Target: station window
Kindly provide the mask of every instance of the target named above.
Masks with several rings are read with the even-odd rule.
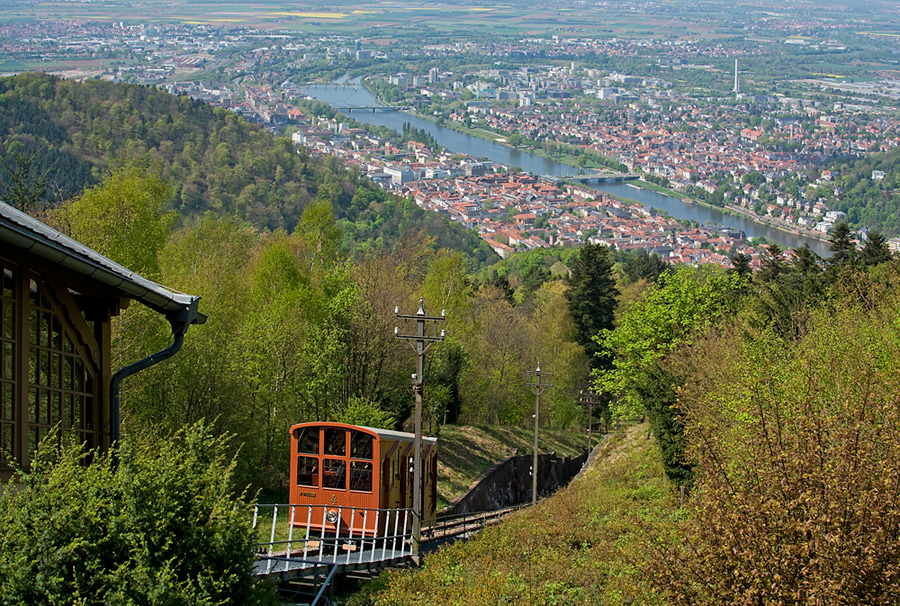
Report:
[[[7,466],[9,453],[14,453],[16,449],[15,438],[15,424],[17,419],[15,401],[16,375],[15,377],[17,340],[16,336],[16,316],[15,275],[11,269],[3,268],[2,285],[0,292],[0,465]]]
[[[42,284],[35,280],[29,280],[30,303],[29,326],[28,439],[29,459],[41,440],[57,425],[61,425],[63,437],[68,433],[91,448],[94,444],[94,416],[96,391],[94,385],[94,373],[90,372],[92,365],[62,324],[59,313]]]
[[[2,279],[0,286],[0,468],[10,468],[11,459],[26,467],[41,440],[57,427],[61,442],[80,442],[91,448],[97,445],[97,435],[100,367],[93,323],[87,319],[81,306],[85,298],[59,285],[55,286],[41,276],[24,271],[13,264],[0,260]]]

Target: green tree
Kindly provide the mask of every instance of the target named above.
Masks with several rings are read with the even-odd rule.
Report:
[[[736,253],[732,258],[732,268],[729,270],[743,277],[749,277],[752,273],[752,269],[750,265],[751,258],[747,255],[743,253]]]
[[[892,255],[884,237],[880,232],[874,231],[869,231],[866,241],[860,254],[860,259],[865,266],[874,266],[888,261],[892,259]]]
[[[618,414],[636,414],[647,415],[655,437],[663,450],[663,461],[668,477],[678,483],[687,483],[691,476],[690,465],[684,455],[683,427],[675,406],[677,399],[676,390],[683,380],[678,370],[669,365],[667,356],[678,347],[689,343],[724,317],[733,314],[746,283],[740,275],[709,267],[697,269],[682,266],[664,273],[656,284],[647,289],[644,299],[631,305],[613,330],[603,330],[597,337],[598,345],[611,352],[611,368],[594,370],[595,386],[598,392],[608,393],[619,400]]]
[[[778,277],[784,274],[788,271],[788,267],[783,257],[783,249],[777,244],[770,244],[765,248],[760,269],[756,274],[756,278],[762,282],[770,282],[778,279]]]
[[[22,212],[33,213],[41,210],[43,205],[48,183],[49,168],[39,173],[37,166],[38,153],[29,154],[20,150],[14,150],[9,154],[13,157],[11,162],[4,156],[0,154],[0,164],[3,170],[3,177],[0,181],[0,199],[12,205]]]
[[[470,359],[465,370],[460,388],[465,421],[469,423],[505,423],[518,422],[528,409],[529,399],[522,380],[522,372],[536,363],[529,354],[530,343],[523,312],[512,306],[499,288],[492,286],[484,286],[476,292],[473,298],[473,311],[470,319],[472,338],[465,343]]]
[[[829,249],[833,253],[828,262],[830,268],[847,268],[855,265],[857,258],[857,250],[852,240],[852,234],[848,224],[844,221],[840,221],[834,225],[829,235],[830,244]]]
[[[606,246],[588,244],[582,247],[573,263],[568,281],[569,289],[566,294],[569,305],[569,312],[577,329],[577,341],[591,357],[593,368],[600,368],[607,365],[604,355],[605,348],[594,339],[602,331],[611,329],[613,325],[618,292],[612,270],[612,260],[610,251]]]
[[[179,291],[202,294],[201,310],[210,317],[204,325],[192,327],[179,355],[133,376],[124,384],[123,419],[126,432],[142,432],[151,427],[165,435],[172,434],[184,425],[206,418],[221,433],[230,432],[240,436],[247,445],[245,455],[261,451],[255,439],[259,415],[254,413],[248,385],[239,372],[243,356],[240,329],[248,313],[251,279],[248,266],[260,247],[259,236],[253,229],[246,229],[234,220],[207,216],[203,220],[174,232],[160,254],[161,282]],[[115,327],[113,348],[119,355],[113,366],[121,367],[167,345],[171,338],[168,325],[158,320],[158,314],[148,313],[134,304],[123,313]],[[245,463],[249,457],[241,456],[236,474],[249,483],[254,474]]]
[[[643,249],[635,251],[629,251],[626,255],[624,263],[622,267],[622,271],[626,279],[627,283],[634,283],[642,279],[652,283],[656,281],[659,277],[669,266],[657,253],[649,254]]]
[[[337,422],[383,429],[394,429],[397,420],[389,413],[381,409],[377,403],[371,400],[360,397],[351,397],[346,406],[334,419]]]
[[[300,222],[297,227],[297,231],[302,234],[308,245],[309,253],[309,263],[312,267],[318,263],[326,263],[334,261],[341,232],[336,220],[331,202],[327,199],[319,198],[312,202],[304,209]]]
[[[136,165],[114,170],[98,185],[88,189],[58,210],[57,220],[73,238],[131,270],[150,278],[157,278],[159,273],[158,254],[165,243],[176,220],[176,214],[168,209],[172,195],[171,185],[160,177]]]
[[[551,280],[542,284],[533,296],[528,309],[528,320],[530,330],[531,358],[540,362],[541,367],[553,373],[553,389],[548,391],[541,402],[547,413],[543,413],[546,424],[557,427],[565,427],[576,421],[580,413],[575,403],[579,392],[589,378],[591,361],[576,339],[577,330],[569,312],[569,303],[565,296],[567,291],[565,283],[560,280]]]

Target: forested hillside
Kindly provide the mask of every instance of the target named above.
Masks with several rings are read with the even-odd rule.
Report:
[[[32,159],[31,174],[46,177],[46,190],[42,201],[56,204],[99,182],[107,169],[133,163],[151,168],[172,185],[171,208],[187,219],[210,212],[235,218],[264,230],[294,230],[308,204],[315,199],[329,200],[355,250],[365,249],[374,242],[388,247],[405,234],[423,231],[435,238],[435,246],[463,251],[477,264],[494,261],[496,255],[477,237],[463,228],[394,197],[347,171],[337,159],[313,159],[301,148],[298,154],[286,137],[277,137],[227,110],[151,88],[100,81],[72,82],[43,74],[29,73],[0,79],[0,154],[14,172],[18,161]]]
[[[900,148],[895,148],[887,152],[872,154],[851,162],[842,160],[826,167],[834,172],[835,176],[833,181],[820,182],[810,189],[809,195],[825,199],[830,209],[846,212],[848,221],[855,227],[867,227],[891,237],[900,236]]]
[[[446,339],[429,349],[423,380],[425,430],[435,436],[449,423],[531,425],[534,398],[523,379],[539,363],[554,379],[541,401],[541,425],[578,432],[587,418],[577,403],[581,390],[593,387],[602,401],[592,420],[647,420],[624,440],[608,441],[607,467],[548,507],[537,508],[512,523],[512,534],[487,533],[483,542],[443,551],[421,577],[395,576],[378,603],[637,604],[895,604],[900,596],[898,436],[898,267],[881,236],[873,233],[858,250],[846,222],[831,231],[832,257],[825,262],[806,247],[786,254],[773,244],[754,273],[747,256],[736,254],[730,270],[709,266],[667,268],[660,258],[592,246],[531,252],[476,272],[471,259],[439,232],[448,224],[361,182],[331,159],[317,162],[233,116],[146,89],[98,83],[75,85],[41,75],[4,80],[4,108],[12,116],[30,106],[39,131],[8,134],[5,186],[28,203],[42,184],[41,171],[27,164],[48,148],[91,167],[95,183],[43,210],[29,209],[71,236],[131,269],[179,291],[199,295],[207,323],[191,328],[178,355],[127,379],[122,396],[124,436],[166,441],[193,424],[209,436],[233,435],[219,449],[238,485],[261,489],[263,497],[281,500],[289,467],[288,428],[299,421],[331,420],[389,428],[403,427],[411,411],[414,353],[394,335],[395,307],[410,315],[422,300],[429,316],[446,309]],[[171,327],[141,305],[132,305],[114,323],[112,366],[118,369],[169,345]],[[140,109],[157,103],[184,108],[153,120]],[[196,114],[209,116],[205,127],[164,127]],[[686,492],[686,506],[674,508],[678,487]],[[18,167],[27,188],[12,188]],[[149,134],[161,119],[164,138]],[[185,194],[190,177],[198,188]]]

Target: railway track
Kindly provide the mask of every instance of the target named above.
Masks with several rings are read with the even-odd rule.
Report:
[[[489,526],[496,524],[504,517],[529,505],[518,505],[491,511],[444,516],[439,516],[432,524],[422,527],[422,543],[450,538],[479,531]]]

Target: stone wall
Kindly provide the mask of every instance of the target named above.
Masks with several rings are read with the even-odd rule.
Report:
[[[531,501],[532,481],[530,472],[533,461],[533,454],[514,456],[494,465],[478,480],[471,486],[468,492],[450,504],[442,513],[459,514],[494,510]],[[588,452],[574,458],[558,457],[555,453],[538,455],[538,490],[539,496],[547,495],[565,485],[578,474],[588,457]]]

